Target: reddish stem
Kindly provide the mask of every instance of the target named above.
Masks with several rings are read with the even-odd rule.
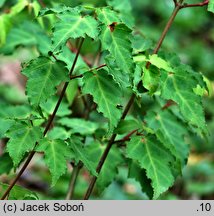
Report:
[[[194,7],[202,7],[206,5],[208,5],[209,1],[210,0],[206,0],[204,1],[199,3],[193,4],[189,4],[185,3],[180,7],[181,9],[185,8]]]
[[[30,152],[26,160],[21,169],[18,173],[2,196],[1,199],[2,200],[4,200],[9,194],[11,190],[15,185],[24,172],[27,168],[35,154],[36,153],[34,149],[32,152]],[[44,130],[43,134],[44,138],[45,136],[49,130],[57,112],[60,105],[65,94],[67,87],[69,83],[70,82],[66,82],[64,85],[63,89],[61,93],[58,101],[53,112],[49,118],[48,122]],[[71,76],[75,68],[77,61],[77,60],[79,56],[82,45],[83,45],[84,39],[82,39],[79,46],[78,52],[77,52],[72,66],[70,70],[69,75]],[[37,143],[36,142],[35,147],[39,144]]]
[[[183,2],[183,0],[180,0],[178,4],[176,6],[165,28],[161,36],[153,53],[155,54],[158,53],[159,50],[166,36],[166,35],[170,28],[179,10],[181,5]],[[113,134],[109,141],[105,150],[102,156],[101,157],[96,169],[97,173],[99,174],[106,159],[109,153],[117,135],[115,134]],[[97,180],[97,176],[93,176],[89,184],[89,186],[84,197],[84,200],[88,200],[91,195],[92,192],[94,187]],[[135,94],[132,94],[132,95],[124,111],[120,120],[120,121],[125,119],[128,113],[134,102],[135,98]],[[148,68],[151,66],[150,62],[148,62],[146,66]]]
[[[174,105],[177,105],[174,101],[170,100],[168,100],[166,104],[162,107],[162,110],[165,110]]]
[[[131,136],[139,130],[136,130],[138,129],[134,130],[121,139],[119,140],[117,140],[113,143],[119,143],[129,141]]]

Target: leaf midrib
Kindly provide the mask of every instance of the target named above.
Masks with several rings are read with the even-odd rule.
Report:
[[[80,17],[81,18],[77,21],[78,22],[74,24],[76,25],[72,25],[74,26],[61,38],[57,44],[53,49],[54,52],[56,50],[59,45],[60,47],[61,42],[62,44],[64,40],[65,42],[71,37],[70,34],[71,32],[75,30],[75,29],[79,27],[80,23],[82,22],[82,18]]]
[[[45,82],[41,82],[43,83],[42,88],[39,89],[41,90],[39,96],[36,98],[38,98],[36,103],[34,104],[38,105],[40,102],[42,97],[43,91],[43,90],[47,84],[49,80],[50,75],[52,71],[51,68],[52,68],[52,64],[49,64],[49,67],[47,71],[48,71],[48,72],[45,77]]]

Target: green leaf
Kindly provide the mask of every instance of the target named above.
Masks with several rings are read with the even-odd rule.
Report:
[[[1,107],[0,112],[0,138],[6,137],[5,133],[8,131],[11,126],[15,124],[15,120],[19,119],[23,119],[28,117],[30,115],[31,111],[30,107],[26,105],[12,106],[8,106],[8,104],[0,104]]]
[[[18,3],[16,4],[12,7],[11,8],[10,12],[10,16],[13,16],[21,12],[25,7],[29,5],[29,4],[28,0],[18,0]]]
[[[124,1],[116,0],[107,0],[108,5],[111,6],[116,10],[121,12],[121,11],[125,12],[129,12],[133,9],[132,8],[130,0],[122,0]]]
[[[0,8],[3,6],[6,1],[7,0],[0,0]]]
[[[133,72],[134,65],[132,61],[131,46],[131,41],[132,37],[131,34],[131,30],[122,24],[117,24],[122,22],[121,21],[116,12],[107,7],[105,8],[97,9],[98,20],[103,24],[101,27],[102,31],[100,36],[103,50],[108,50],[110,53],[110,55],[106,57],[106,63],[109,69],[109,74],[111,74],[117,83],[124,87],[130,86],[130,82],[129,80]]]
[[[78,92],[78,80],[74,80],[76,79],[70,81],[68,86],[66,90],[66,98],[70,106],[72,105]]]
[[[161,74],[160,76],[160,85],[161,95],[164,99],[168,100],[170,99],[176,102],[179,106],[181,112],[185,119],[189,124],[199,128],[204,134],[207,134],[207,130],[205,120],[201,97],[194,92],[194,89],[199,85],[202,87],[206,88],[206,86],[201,75],[201,74],[194,72],[189,66],[180,64],[179,66],[172,67],[170,63],[156,55],[152,55],[149,59],[150,63],[160,69]],[[159,78],[157,76],[157,82]]]
[[[98,106],[98,111],[103,113],[103,114],[109,121],[109,133],[112,133],[114,129],[117,125],[120,119],[121,115],[121,110],[117,108],[117,105],[120,104],[121,96],[121,92],[119,86],[114,82],[113,78],[109,75],[107,73],[105,70],[100,70],[96,72],[88,72],[84,74],[83,81],[83,93],[92,95],[95,102]]]
[[[141,128],[142,128],[142,123],[136,119],[132,118],[129,119],[123,120],[119,123],[119,124],[116,130],[115,129],[115,133],[120,134],[127,134],[135,130],[137,130]]]
[[[6,40],[7,34],[11,25],[10,21],[10,17],[6,14],[2,14],[4,15],[0,15],[0,30],[1,28],[0,35],[0,47],[5,44]]]
[[[170,63],[169,63],[163,59],[157,56],[159,55],[155,54],[154,55],[150,55],[149,58],[149,62],[153,65],[160,69],[163,69],[167,71],[173,71],[173,69],[170,65]]]
[[[18,166],[18,165],[23,158],[24,154],[32,150],[33,150],[34,146],[35,146],[36,142],[38,142],[42,136],[42,133],[39,127],[34,127],[27,124],[23,122],[19,122],[12,126],[6,134],[8,138],[10,138],[7,144],[7,151],[12,159],[14,164],[14,166]]]
[[[164,147],[155,137],[150,135],[150,136],[143,138],[139,136],[137,136],[133,137],[127,145],[127,157],[133,159],[131,160],[137,161],[141,168],[145,169],[148,178],[151,179],[154,192],[153,198],[156,199],[172,185],[174,181],[174,178],[172,172],[170,168],[170,163],[172,163],[173,159],[171,155]]]
[[[135,162],[131,161],[131,162],[129,166],[129,173],[128,177],[131,178],[133,178],[140,183],[143,193],[144,191],[151,200],[153,196],[153,189],[151,185],[151,180],[146,176],[146,172],[145,170],[140,168],[138,164]]]
[[[0,114],[0,118],[9,119],[13,119],[11,120],[25,118],[29,117],[29,115],[31,114],[31,110],[32,111],[30,106],[28,105],[23,105],[11,106],[13,105],[8,106],[8,104],[3,105],[1,104]]]
[[[8,153],[4,153],[4,154],[0,156],[0,165],[1,163],[0,170],[0,175],[5,174],[10,172],[13,167],[13,163],[11,158]]]
[[[27,94],[30,101],[32,105],[38,106],[40,103],[46,101],[48,98],[56,93],[56,87],[62,82],[67,80],[68,78],[68,72],[66,68],[64,63],[58,61],[56,62],[52,62],[49,58],[43,57],[38,57],[38,58],[29,62],[27,66],[22,71],[23,74],[28,77],[27,86]]]
[[[115,60],[112,56],[109,55],[105,58],[108,70],[108,72],[113,78],[118,85],[120,85],[120,87],[124,90],[131,85],[130,82],[130,78],[129,74],[125,73],[119,68],[118,67]]]
[[[111,9],[107,7],[103,7],[105,8],[100,8],[96,10],[98,20],[106,25],[111,25],[113,23],[119,23],[121,21],[118,16],[118,13],[117,13]]]
[[[118,173],[118,166],[122,164],[123,163],[123,159],[122,155],[120,151],[116,146],[112,147],[110,152],[106,160],[98,177],[97,184],[98,190],[101,192],[112,183]]]
[[[76,163],[80,161],[82,161],[82,162],[87,169],[89,170],[92,175],[97,176],[96,168],[96,164],[91,159],[87,152],[86,148],[84,148],[83,144],[79,138],[77,137],[72,137],[70,140],[70,141],[69,145],[75,157],[74,160],[75,158]]]
[[[186,144],[183,137],[187,134],[187,130],[182,123],[178,121],[174,115],[167,110],[163,110],[155,113],[156,112],[149,111],[145,119],[147,124],[147,125],[155,131],[156,135],[162,144],[173,154],[180,164],[180,169],[181,167],[180,173],[182,169],[186,163],[189,151],[189,147],[187,143]]]
[[[134,17],[132,13],[132,8],[131,1],[129,0],[122,0],[124,1],[116,0],[107,0],[108,5],[113,7],[113,9],[119,12],[120,18],[124,24],[125,24],[130,28],[132,28],[133,27],[135,22]]]
[[[39,199],[37,195],[33,192],[22,187],[15,185],[10,192],[8,196],[8,199],[11,200],[37,200]],[[5,191],[7,190],[9,186],[8,184],[4,184],[0,182],[0,196],[2,196],[4,192]]]
[[[170,64],[171,67],[176,67],[181,65],[182,64],[181,61],[180,57],[175,53],[172,53],[168,52],[160,51],[158,55],[160,57],[163,59],[167,60],[168,64]]]
[[[60,124],[69,128],[73,130],[70,131],[73,133],[77,133],[83,135],[87,135],[94,134],[94,133],[99,127],[99,125],[97,123],[89,121],[83,120],[85,119],[71,118],[63,118],[58,121]]]
[[[214,12],[214,0],[209,0],[208,7],[208,11],[212,12],[213,14]]]
[[[142,97],[142,93],[140,89],[139,88],[139,84],[142,80],[142,63],[137,63],[135,68],[133,81],[132,88],[132,89],[137,96]]]
[[[173,71],[168,71],[162,70],[161,73],[161,81],[160,85],[161,89],[161,96],[165,99],[171,99],[174,101],[178,104],[182,114],[187,122],[189,124],[199,128],[203,133],[207,133],[207,129],[206,127],[204,113],[202,105],[201,97],[198,95],[194,93],[193,89],[197,86],[198,82],[197,81],[191,72],[190,68],[184,65],[182,65],[178,67],[173,69]]]
[[[30,8],[32,7],[34,14],[37,20],[41,27],[45,29],[45,25],[42,17],[38,17],[39,13],[40,9],[41,11],[42,5],[36,0],[35,0],[31,3]]]
[[[66,159],[69,157],[70,151],[69,147],[67,143],[60,139],[54,139],[56,140],[45,138],[40,141],[39,145],[36,149],[37,152],[44,152],[44,154],[45,162],[49,169],[52,177],[52,186],[54,186],[59,178],[61,176],[66,173],[67,167]]]
[[[74,11],[67,11],[63,12],[57,16],[61,19],[55,24],[53,32],[53,45],[52,50],[55,51],[60,50],[66,43],[69,38],[71,38],[75,39],[81,37],[85,38],[87,36],[86,35],[94,39],[98,36],[98,24],[96,20],[92,17],[88,16],[83,16],[76,10],[72,10]]]
[[[38,24],[34,23],[31,21],[24,21],[24,22],[12,28],[8,34],[7,37],[5,45],[1,48],[1,52],[5,54],[10,54],[19,46],[23,46],[30,47],[34,46],[38,47],[39,52],[44,55],[47,55],[50,50],[51,45],[51,41],[44,31]]]
[[[186,186],[186,190],[187,190],[189,194],[195,194],[199,196],[205,196],[212,195],[214,192],[214,187],[212,179],[209,183],[209,181],[204,182],[200,182],[188,181]]]
[[[22,104],[27,102],[27,97],[26,97],[24,92],[20,91],[19,87],[18,87],[14,85],[2,84],[0,82],[0,92],[1,100],[5,100],[7,102],[13,104]],[[1,53],[1,48],[0,51]]]
[[[160,84],[160,74],[159,69],[155,67],[152,65],[151,65],[148,70],[145,66],[143,69],[143,75],[142,79],[143,81],[143,85],[145,88],[149,90],[150,95],[153,95],[157,90]]]
[[[42,109],[43,110],[48,114],[52,114],[54,110],[58,100],[58,97],[56,96],[54,96],[50,98],[45,102],[41,103],[40,105]],[[70,108],[69,107],[68,103],[67,103],[64,101],[62,101],[59,108],[58,109],[57,113],[56,114],[57,116],[62,117],[70,115],[72,113]]]
[[[140,35],[134,35],[132,39],[133,54],[138,54],[144,52],[152,47],[152,40],[150,39],[148,39]]]
[[[75,10],[78,12],[79,12],[79,9],[78,8],[74,8],[68,7],[63,4],[58,4],[52,8],[47,8],[47,7],[40,10],[39,15],[39,16],[43,16],[51,14],[57,14],[67,11],[71,11],[71,12]]]
[[[63,62],[67,65],[68,70],[72,69],[71,68],[76,55],[74,54],[76,53],[71,52],[71,51],[68,47],[64,46],[66,47],[62,48],[61,52],[56,55],[57,59]],[[89,69],[89,68],[86,63],[85,63],[81,57],[80,55],[79,57],[76,64],[75,68],[75,72],[77,72],[81,74]]]
[[[107,25],[103,25],[101,28],[102,30],[100,37],[102,44],[102,49],[110,52],[111,57],[115,59],[116,64],[118,68],[120,68],[123,74],[128,74],[129,77],[132,77],[134,69],[134,65],[132,56],[131,39],[131,30],[123,24],[114,24],[114,22],[111,26]]]
[[[123,161],[122,155],[120,151],[117,147],[113,146],[107,157],[105,162],[99,175],[96,184],[99,191],[100,192],[101,192],[112,183],[118,172],[118,167]],[[99,161],[103,152],[104,151],[106,146],[104,146],[99,143],[91,143],[90,145],[86,146],[86,150],[87,154],[91,161],[92,161],[96,164],[98,164]]]
[[[5,119],[0,117],[0,139],[5,137],[5,134],[14,123],[14,121],[9,119]]]
[[[65,140],[69,138],[70,138],[71,134],[70,131],[65,130],[64,128],[55,126],[53,129],[48,132],[47,137],[50,139],[58,139]]]

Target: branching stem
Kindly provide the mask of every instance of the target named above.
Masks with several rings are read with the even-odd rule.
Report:
[[[175,7],[177,4],[177,0],[173,0]]]
[[[66,196],[66,200],[68,200],[72,199],[74,191],[74,190],[76,183],[77,178],[80,171],[83,165],[80,161],[76,166],[73,167],[75,168],[73,168],[71,177],[69,187],[68,192]]]
[[[73,170],[71,176],[70,183],[68,189],[67,195],[66,196],[66,200],[70,200],[73,199],[74,189],[75,191],[76,180],[82,167],[83,167],[83,163],[81,161],[76,165],[74,165]],[[89,119],[90,112],[92,111],[91,107],[88,106],[87,102],[84,97],[82,97],[84,106],[86,111],[84,115],[84,119],[87,120]],[[98,70],[102,68],[108,66],[105,64],[103,64],[95,68],[92,68],[88,71]],[[79,77],[83,77],[83,75],[78,75],[80,76],[76,76],[76,78]],[[97,58],[96,56],[96,59],[98,59],[100,58],[100,54],[98,54],[99,57]],[[99,60],[95,61],[95,62],[99,63]],[[84,139],[84,143],[86,138],[86,136]],[[95,64],[96,66],[96,63]]]
[[[139,130],[134,130],[128,134],[121,139],[119,140],[114,141],[114,145],[116,143],[122,143],[130,140],[130,137],[138,131]]]
[[[1,200],[4,200],[9,194],[11,190],[15,185],[24,172],[27,168],[30,163],[36,152],[37,151],[33,150],[34,151],[30,152],[24,164],[21,169],[11,183],[3,195],[2,194]],[[51,125],[54,119],[60,105],[64,96],[69,83],[70,82],[66,82],[61,92],[60,96],[53,112],[49,118],[48,122],[44,130],[43,135],[44,136],[45,136],[51,127]],[[78,52],[77,52],[72,66],[70,70],[69,75],[71,77],[76,65],[78,57],[79,57],[80,51],[84,41],[82,38],[78,48]],[[39,143],[36,143],[34,149],[38,144]]]
[[[44,8],[46,7],[45,2],[44,4],[43,0],[38,0],[39,4]]]
[[[206,0],[204,1],[199,3],[193,4],[188,4],[184,3],[180,8],[180,9],[192,7],[202,7],[208,5],[209,1],[210,0]]]
[[[153,53],[153,54],[157,54],[171,26],[178,12],[179,11],[184,0],[180,0],[176,5],[171,16],[170,16],[169,20],[166,25],[160,38]],[[104,152],[97,166],[96,170],[98,174],[99,174],[111,149],[115,141],[115,139],[117,135],[115,134],[113,134],[110,139]],[[93,191],[93,189],[97,180],[97,176],[93,176],[89,184],[89,186],[84,197],[84,200],[88,200],[90,197]],[[134,102],[136,96],[134,95],[136,94],[132,94],[132,95],[126,106],[124,111],[121,117],[120,121],[125,119],[128,113]],[[148,68],[150,67],[150,63],[148,62],[146,66]]]

